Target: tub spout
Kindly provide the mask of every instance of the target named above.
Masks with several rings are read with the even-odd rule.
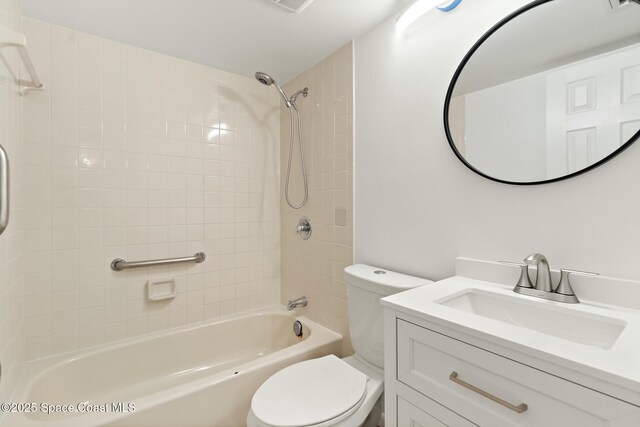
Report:
[[[304,296],[293,300],[289,300],[287,306],[287,310],[292,310],[296,308],[303,307],[307,306],[308,302],[307,298]]]

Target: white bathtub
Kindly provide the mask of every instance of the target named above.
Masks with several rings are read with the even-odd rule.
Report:
[[[29,364],[21,387],[12,402],[33,404],[28,413],[6,413],[0,423],[1,427],[85,427],[128,426],[143,427],[244,426],[253,393],[269,376],[292,363],[329,354],[340,354],[342,337],[335,333],[303,317],[278,308],[270,311],[245,315],[195,327],[181,329],[125,341],[69,355],[40,360]],[[300,320],[304,327],[302,338],[296,337],[293,331],[294,320]],[[120,408],[113,408],[112,403],[124,403]],[[64,407],[42,405],[69,405]]]

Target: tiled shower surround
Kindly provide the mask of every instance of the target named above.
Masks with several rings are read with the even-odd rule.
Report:
[[[22,187],[23,175],[23,153],[21,141],[22,121],[21,101],[15,81],[11,77],[4,64],[0,64],[0,143],[7,153],[10,164],[10,219],[9,226],[0,237],[0,364],[1,368],[0,383],[0,402],[6,401],[12,391],[18,376],[20,363],[24,357],[25,342],[24,337],[22,288],[24,284],[24,265],[28,267],[23,256],[23,235],[22,231],[23,217],[22,205],[23,199]],[[0,0],[0,24],[16,31],[21,31],[22,18],[14,1],[10,0]],[[6,47],[3,52],[14,74],[18,69],[19,60],[14,49]]]
[[[277,304],[305,294],[311,303],[302,313],[345,335],[345,353],[351,352],[343,268],[352,262],[353,138],[352,47],[347,45],[285,86],[290,94],[307,85],[311,96],[300,99],[310,190],[309,204],[298,212],[285,205],[279,186],[283,184],[289,133],[288,115],[275,91],[247,78],[22,17],[11,1],[0,2],[2,23],[25,33],[36,68],[45,84],[45,90],[21,98],[5,71],[0,80],[0,139],[11,160],[12,202],[10,227],[0,238],[0,362],[3,371],[0,397],[11,394],[22,361],[38,358]],[[205,263],[114,272],[108,266],[115,257],[136,260],[191,255],[199,251],[207,252]],[[148,279],[175,278],[178,294],[175,300],[151,303],[144,298]],[[299,216],[310,216],[314,229],[311,239],[303,243],[293,232]],[[294,156],[292,198],[298,201],[302,182]],[[11,65],[20,63],[11,54],[8,58]],[[281,292],[281,271],[285,281]]]
[[[302,314],[344,335],[343,350],[346,355],[352,352],[349,336],[347,309],[347,297],[343,274],[343,269],[353,261],[353,95],[352,44],[351,42],[285,85],[285,92],[292,94],[306,86],[310,89],[308,98],[298,97],[298,103],[302,119],[304,151],[309,179],[309,199],[306,206],[298,210],[291,209],[281,196],[282,220],[282,280],[283,302],[304,295],[309,299],[308,307],[299,310]],[[281,110],[281,154],[282,182],[281,192],[284,196],[284,179],[288,159],[290,127],[289,114],[283,104]],[[303,189],[297,147],[295,145],[290,196],[296,205],[303,199]],[[309,240],[304,241],[295,234],[295,228],[301,216],[308,216],[314,230]]]
[[[33,60],[48,89],[24,98],[24,237],[26,257],[24,282],[26,351],[27,360],[276,304],[280,302],[279,109],[277,94],[253,80],[26,18],[24,27]],[[191,255],[202,250],[208,256],[204,263],[114,272],[108,266],[113,259],[139,260]],[[174,301],[148,302],[144,296],[148,279],[175,277],[178,293]]]

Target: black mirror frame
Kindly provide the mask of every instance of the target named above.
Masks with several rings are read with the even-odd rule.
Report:
[[[496,182],[512,185],[525,186],[546,184],[561,181],[575,177],[590,171],[602,165],[620,154],[628,148],[637,140],[640,138],[640,130],[634,135],[624,144],[611,154],[595,163],[581,170],[566,175],[551,179],[540,181],[523,182],[509,181],[490,176],[478,170],[465,159],[456,147],[452,137],[448,119],[451,99],[457,82],[464,68],[474,54],[480,47],[488,39],[501,28],[508,23],[519,16],[534,8],[556,0],[535,0],[512,13],[500,21],[489,30],[476,42],[465,56],[457,68],[453,76],[446,95],[444,107],[444,124],[446,136],[449,144],[454,153],[461,162],[468,168],[477,174],[483,177]]]

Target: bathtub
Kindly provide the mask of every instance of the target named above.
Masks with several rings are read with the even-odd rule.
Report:
[[[244,426],[254,391],[271,375],[292,363],[329,354],[340,355],[342,336],[303,317],[278,307],[272,310],[238,316],[194,327],[184,328],[115,343],[72,354],[30,362],[25,369],[25,375],[12,403],[28,404],[12,408],[29,412],[5,413],[0,423],[0,427],[183,427]],[[298,319],[303,325],[303,337],[295,336],[292,325]]]

